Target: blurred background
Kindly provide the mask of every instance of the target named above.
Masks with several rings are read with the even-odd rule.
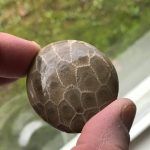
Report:
[[[150,90],[146,83],[150,83],[149,74],[150,76],[150,31],[150,0],[110,0],[112,1],[104,0],[54,0],[0,0],[0,32],[6,32],[39,43],[42,47],[52,42],[67,39],[73,39],[85,41],[94,45],[109,56],[113,61],[118,73],[120,82],[120,91],[119,96],[124,96],[135,99],[138,107],[137,117],[135,120],[135,125],[131,131],[133,143],[131,146],[131,150],[135,149],[138,150],[138,140],[141,142],[145,135],[150,132],[150,122],[147,121],[150,117],[148,108],[150,108]],[[0,87],[0,150],[58,150],[62,148],[76,136],[75,134],[66,134],[55,129],[48,125],[40,119],[30,106],[26,93],[26,88],[25,77],[11,84]],[[148,117],[141,124],[145,125],[142,129],[140,124],[144,116]],[[141,96],[137,97],[138,91],[142,92]],[[70,150],[66,146],[63,150]],[[148,150],[140,147],[140,150]],[[142,98],[142,103],[138,100]],[[144,131],[148,129],[148,133]],[[146,141],[144,144],[146,148]]]

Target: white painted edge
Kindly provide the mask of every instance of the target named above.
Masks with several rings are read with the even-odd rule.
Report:
[[[75,146],[78,139],[80,135],[81,134],[77,134],[76,136],[65,145],[59,150],[70,150]]]
[[[144,131],[148,128],[150,127],[150,113],[147,113],[149,114],[145,114],[147,115],[143,118],[132,127],[134,128],[131,128],[130,133],[130,138],[132,142],[135,138],[136,138]]]
[[[37,121],[33,121],[26,125],[21,132],[19,138],[18,142],[20,146],[24,147],[25,146],[29,143],[31,137],[35,131],[36,131],[44,125],[42,121],[36,120]]]
[[[136,103],[136,102],[142,98],[149,90],[150,92],[150,76],[147,77],[139,84],[128,93],[123,97],[129,98]]]

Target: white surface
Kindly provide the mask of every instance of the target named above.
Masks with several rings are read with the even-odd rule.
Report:
[[[145,94],[146,93],[149,91],[150,91],[150,76],[146,78],[141,82],[141,83],[134,88],[134,89],[124,96],[124,97],[129,98],[135,102],[136,102],[142,98]]]
[[[129,150],[150,150],[150,128],[147,129],[142,133],[134,140],[132,141],[134,142],[131,142]]]
[[[136,138],[144,131],[148,128],[150,127],[150,113],[149,113],[145,116],[143,117],[145,118],[143,118],[133,126],[133,129],[132,127],[130,133],[131,141],[132,141]]]
[[[21,146],[26,146],[30,140],[31,137],[35,131],[36,131],[43,126],[43,122],[41,121],[33,121],[31,122],[24,127],[20,134],[19,141],[18,141]]]
[[[75,146],[78,139],[80,135],[79,133],[78,135],[69,142],[59,150],[71,150],[71,148],[73,148]]]

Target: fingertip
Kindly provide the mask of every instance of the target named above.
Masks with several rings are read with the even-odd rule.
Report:
[[[124,124],[128,130],[129,131],[131,127],[135,117],[136,111],[136,106],[135,104],[131,99],[127,98],[118,98],[118,99],[114,101],[109,105],[101,111],[99,115],[107,114],[108,116],[110,113],[110,119],[118,121],[118,120],[122,120]]]
[[[37,51],[40,51],[41,47],[37,42],[33,41],[31,41],[33,45],[37,48]]]
[[[128,104],[124,105],[121,110],[121,118],[124,124],[128,130],[129,131],[133,123],[134,117],[135,119],[136,109],[136,105],[130,100],[128,100]]]
[[[118,98],[117,101],[120,101],[124,103],[125,104],[131,105],[135,105],[133,100],[132,100],[128,98]]]
[[[16,78],[24,76],[27,72],[34,58],[37,54],[40,49],[40,45],[35,42],[20,38],[21,37],[16,37],[16,36],[1,32],[0,35],[0,58],[1,62],[0,67],[1,72],[0,73],[0,77],[7,78]]]

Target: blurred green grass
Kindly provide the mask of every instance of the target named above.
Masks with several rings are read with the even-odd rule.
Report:
[[[29,40],[33,40],[39,43],[42,47],[52,42],[60,40],[69,39],[75,39],[85,41],[90,43],[94,45],[107,54],[109,57],[114,58],[128,47],[146,32],[150,29],[150,0],[110,0],[112,1],[104,0],[73,0],[69,1],[65,0],[18,0],[0,0],[0,32],[5,32],[16,35]],[[17,117],[18,117],[22,110],[30,112],[30,117],[24,122],[28,122],[38,118],[33,111],[30,106],[26,95],[25,78],[24,78],[16,82],[6,86],[0,87],[0,120],[1,118],[0,127],[0,149],[5,150],[10,149],[11,145],[14,145],[15,150],[20,149],[17,147],[16,138],[19,133],[12,133],[11,127]],[[37,146],[34,147],[31,143],[33,149],[37,148]],[[25,120],[22,118],[22,122]]]

